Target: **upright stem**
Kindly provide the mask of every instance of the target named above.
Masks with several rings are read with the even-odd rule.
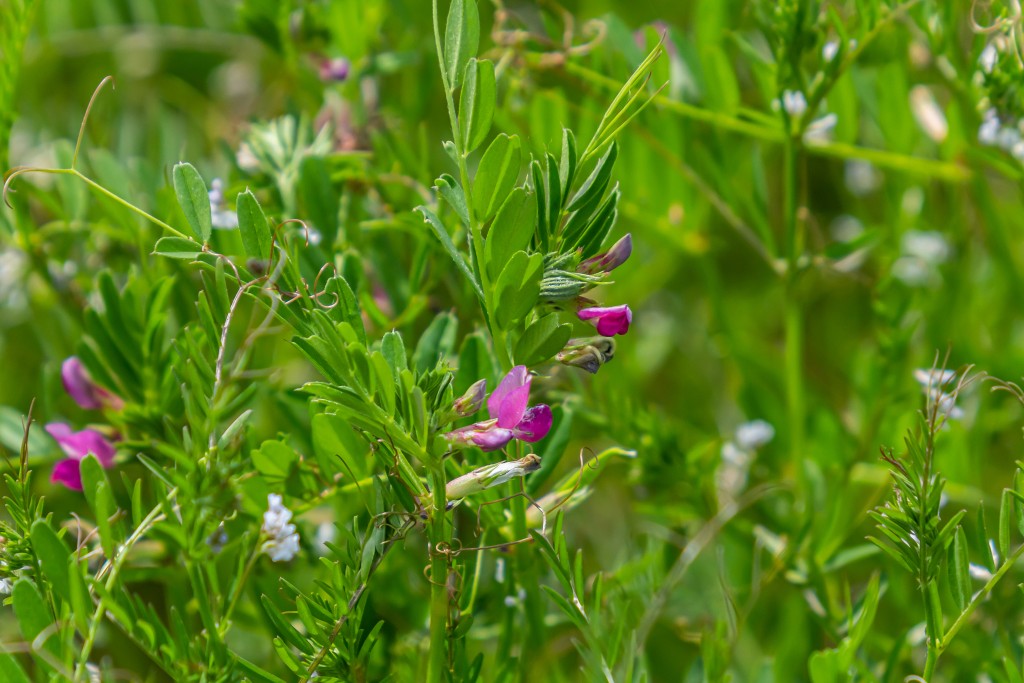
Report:
[[[442,464],[431,472],[432,504],[428,526],[429,545],[431,554],[429,579],[431,583],[430,631],[430,642],[427,677],[428,683],[442,683],[445,679],[446,658],[448,651],[448,613],[449,609],[448,580],[448,557],[441,551],[450,541],[446,529],[446,480]]]
[[[449,83],[445,68],[440,30],[437,0],[433,0],[432,5],[433,25],[436,49],[456,155],[461,184],[465,198],[468,217],[472,268],[484,293],[483,312],[494,347],[503,370],[512,368],[511,358],[506,347],[504,332],[495,326],[491,300],[492,289],[484,258],[482,227],[476,216],[473,207],[472,192],[467,163],[468,152],[464,148],[460,138],[457,111],[454,99],[454,87]]]
[[[786,143],[784,159],[784,231],[785,256],[787,264],[785,290],[785,371],[787,410],[791,457],[799,475],[802,470],[802,460],[804,456],[804,425],[803,350],[804,325],[803,312],[797,297],[796,290],[802,241],[798,228],[797,211],[797,160],[799,140],[792,136]]]

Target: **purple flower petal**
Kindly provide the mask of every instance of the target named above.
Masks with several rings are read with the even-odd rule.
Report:
[[[486,452],[496,451],[502,449],[513,439],[514,435],[513,430],[500,428],[496,427],[487,431],[476,433],[472,438],[473,443]]]
[[[593,274],[604,272],[609,272],[621,265],[630,257],[632,250],[632,243],[631,234],[627,233],[606,252],[582,261],[577,270],[582,273]]]
[[[509,429],[515,426],[520,422],[528,404],[530,387],[532,379],[526,367],[521,365],[513,368],[504,378],[489,398],[487,403],[490,416],[498,419],[498,426],[505,429]]]
[[[64,361],[61,368],[61,376],[64,387],[67,392],[76,403],[84,409],[100,409],[102,405],[96,386],[89,377],[83,365],[77,357],[72,356]]]
[[[536,442],[544,438],[551,428],[553,419],[550,407],[544,404],[540,404],[527,409],[522,420],[512,431],[517,439],[531,443]]]
[[[616,307],[594,307],[582,309],[577,314],[580,320],[596,320],[596,326],[598,333],[604,336],[611,336],[627,333],[632,319],[632,313],[628,305],[624,304]]]
[[[80,467],[80,462],[76,459],[69,458],[57,462],[53,470],[51,477],[51,482],[61,484],[72,490],[79,491],[83,490]]]
[[[63,451],[73,460],[80,460],[90,453],[94,454],[104,468],[111,467],[117,450],[100,432],[89,429],[73,432],[68,425],[61,423],[51,423],[46,426],[46,430],[58,443]]]

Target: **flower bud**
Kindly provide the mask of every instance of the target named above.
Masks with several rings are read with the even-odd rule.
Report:
[[[450,500],[460,499],[487,489],[501,485],[516,477],[522,477],[539,469],[541,465],[541,458],[537,455],[531,453],[518,460],[512,461],[504,461],[478,468],[467,474],[450,481],[446,486],[446,498]]]
[[[578,367],[592,374],[596,373],[602,365],[614,358],[615,346],[614,339],[605,337],[591,337],[580,339],[570,340],[566,347],[555,356],[556,360],[566,365]]]
[[[319,75],[321,80],[325,82],[335,81],[338,82],[345,81],[348,77],[350,70],[350,64],[348,60],[342,57],[321,60],[319,67]]]
[[[632,321],[632,313],[628,305],[622,305],[611,307],[593,307],[581,309],[577,314],[580,320],[593,321],[599,334],[608,337],[616,335],[626,334]]]
[[[624,237],[615,243],[608,251],[585,260],[581,262],[577,270],[581,273],[592,274],[611,271],[626,261],[632,253],[632,241],[631,234],[627,233]]]
[[[465,417],[474,414],[479,411],[482,406],[486,393],[486,379],[480,379],[468,388],[466,392],[453,403],[452,411],[460,417]]]

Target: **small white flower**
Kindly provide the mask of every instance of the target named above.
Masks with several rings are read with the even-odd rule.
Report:
[[[999,131],[996,140],[996,145],[1006,151],[1011,150],[1022,138],[1020,131],[1016,127],[1008,126],[1002,126]]]
[[[933,140],[940,143],[944,141],[948,135],[948,124],[945,116],[931,92],[927,87],[919,85],[912,88],[909,94],[911,110],[921,129]]]
[[[939,414],[949,419],[956,420],[962,419],[964,416],[963,410],[955,405],[955,397],[936,388],[932,388],[929,393],[930,401],[934,402],[937,406]]]
[[[998,140],[1001,126],[997,113],[993,108],[986,111],[982,124],[979,127],[977,136],[980,144],[988,146],[995,146]]]
[[[970,563],[969,566],[969,574],[972,579],[986,582],[992,578],[991,572],[985,567],[981,565]]]
[[[723,444],[721,454],[723,462],[729,465],[737,467],[744,467],[748,464],[752,456],[748,451],[741,449],[731,440]]]
[[[914,379],[925,388],[940,387],[950,384],[955,379],[957,374],[955,370],[947,369],[919,369],[914,370]]]
[[[219,178],[214,178],[211,182],[211,188],[208,193],[211,209],[211,221],[212,227],[219,229],[233,229],[238,227],[237,213],[224,209],[224,198],[222,182]]]
[[[499,583],[504,583],[506,575],[506,563],[504,558],[499,558],[496,560],[495,573],[495,581]]]
[[[292,512],[283,506],[282,496],[275,494],[268,494],[268,510],[264,514],[264,523],[262,529],[268,538],[260,549],[265,553],[275,562],[292,560],[299,551],[299,538],[294,525],[290,523]]]
[[[908,285],[914,287],[929,285],[935,279],[936,275],[933,268],[926,262],[918,257],[909,256],[900,257],[893,265],[892,270],[893,276]]]
[[[839,119],[835,113],[831,113],[814,120],[806,128],[803,138],[804,142],[819,142],[823,143],[831,140],[834,129]]]
[[[864,227],[861,221],[852,215],[846,214],[842,214],[833,219],[829,227],[830,232],[833,239],[839,242],[850,242],[864,233]]]
[[[766,421],[759,419],[742,424],[736,429],[735,436],[736,445],[742,450],[750,451],[755,450],[763,446],[769,442],[774,438],[775,432],[774,427]]]
[[[902,240],[902,251],[904,255],[919,258],[930,265],[937,265],[947,261],[951,253],[951,247],[941,233],[934,231],[916,231],[912,230],[904,233]]]
[[[989,43],[982,51],[979,56],[978,62],[982,70],[986,73],[991,73],[993,70],[997,62],[999,54],[995,44]]]
[[[876,190],[881,184],[881,175],[870,162],[858,160],[851,160],[846,163],[844,169],[845,182],[849,190],[856,196],[864,196]]]
[[[838,41],[830,40],[823,45],[822,52],[823,61],[830,62],[837,56],[839,49],[839,45]]]
[[[7,595],[12,592],[13,584],[12,580],[9,578],[0,579],[0,595]]]
[[[781,104],[784,111],[792,118],[801,118],[806,111],[807,107],[807,102],[803,92],[799,91],[786,90],[782,94]]]

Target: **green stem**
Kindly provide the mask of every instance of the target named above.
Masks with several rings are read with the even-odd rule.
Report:
[[[257,536],[257,538],[255,546],[244,568],[242,573],[234,587],[227,606],[220,620],[219,628],[221,640],[226,635],[230,627],[230,618],[238,602],[250,574],[260,554],[260,549],[262,534]]]
[[[484,256],[482,228],[474,212],[471,187],[467,163],[468,152],[464,148],[460,138],[457,111],[454,99],[454,88],[448,79],[443,58],[437,0],[432,1],[432,11],[435,47],[442,79],[461,183],[465,199],[469,222],[469,228],[472,268],[484,294],[483,311],[496,353],[504,370],[512,368],[511,360],[504,339],[504,333],[494,324],[492,290]]]
[[[941,655],[961,629],[965,626],[968,620],[980,604],[987,599],[994,587],[1024,553],[1024,543],[1010,555],[974,597],[940,640],[936,649],[936,658]]]
[[[804,331],[803,311],[797,298],[796,289],[802,240],[798,230],[797,209],[797,169],[798,141],[791,137],[785,146],[784,165],[784,246],[787,265],[786,275],[785,310],[785,373],[788,425],[790,433],[790,448],[792,463],[797,467],[798,475],[802,470],[804,431],[803,345]]]
[[[118,552],[108,565],[109,569],[109,575],[105,583],[105,593],[110,594],[115,586],[121,568],[131,549],[162,513],[163,505],[162,503],[152,509],[132,534],[120,548]],[[106,597],[101,596],[99,600],[89,626],[79,657],[73,679],[76,683],[87,678],[87,666],[99,627],[106,610]],[[177,489],[172,489],[167,496],[167,500],[171,499],[177,494]],[[96,576],[97,582],[102,576],[105,570],[101,569]]]
[[[430,614],[430,640],[427,679],[428,683],[442,683],[446,678],[445,672],[448,649],[448,619],[449,603],[448,580],[448,556],[439,550],[443,544],[449,544],[450,540],[446,533],[446,479],[442,464],[431,473],[431,482],[433,493],[428,530],[431,556],[430,563],[431,599]]]

